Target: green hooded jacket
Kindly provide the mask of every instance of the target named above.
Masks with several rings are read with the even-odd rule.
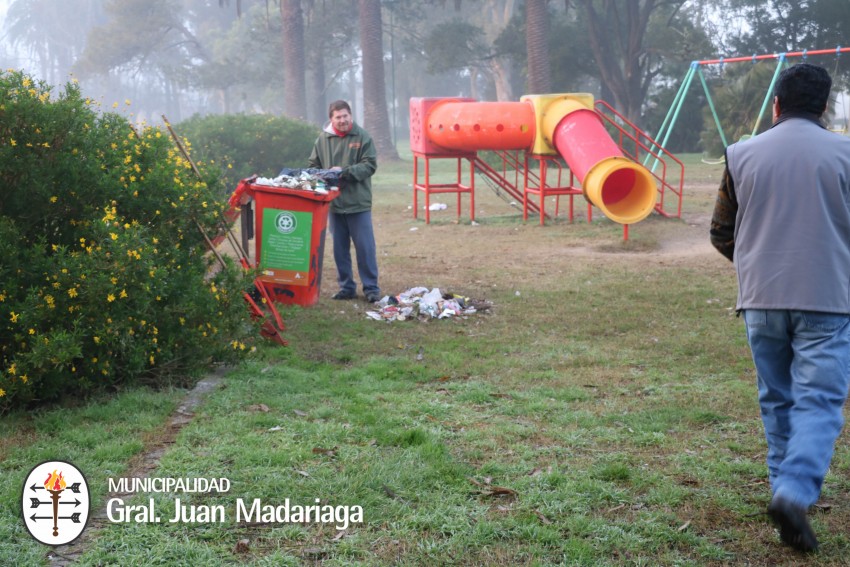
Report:
[[[372,200],[371,177],[377,169],[376,151],[371,137],[365,130],[355,123],[344,137],[335,134],[329,122],[316,140],[308,162],[310,168],[329,169],[336,167],[342,167],[340,195],[331,202],[330,208],[332,213],[343,214],[357,213],[371,210]]]

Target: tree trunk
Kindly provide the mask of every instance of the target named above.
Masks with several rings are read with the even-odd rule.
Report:
[[[546,94],[551,92],[551,77],[548,48],[547,33],[547,19],[546,0],[526,0],[526,29],[527,71],[528,91],[533,94]]]
[[[320,125],[324,124],[328,118],[327,112],[328,108],[325,94],[326,80],[324,58],[323,54],[319,49],[315,49],[310,52],[309,58],[310,62],[309,68],[310,88],[310,105],[308,109],[308,119]]]
[[[512,73],[511,62],[506,58],[495,58],[490,61],[489,66],[492,74],[496,92],[496,101],[514,101],[513,90],[511,84],[511,77]]]
[[[599,69],[601,81],[613,96],[612,104],[631,121],[636,124],[640,123],[642,106],[650,78],[646,63],[645,36],[652,12],[665,4],[682,4],[684,1],[664,2],[657,0],[577,0],[576,4],[582,8],[587,18],[589,43]],[[601,10],[597,11],[597,6],[601,6]]]
[[[392,142],[389,125],[383,55],[381,7],[379,0],[358,0],[359,10],[359,30],[362,59],[364,107],[364,125],[370,133],[375,144],[378,157],[385,160],[398,160],[398,154]]]
[[[307,116],[307,109],[305,80],[306,76],[305,69],[304,28],[301,0],[281,0],[280,6],[282,26],[284,80],[284,111],[287,116],[298,119],[305,120]]]

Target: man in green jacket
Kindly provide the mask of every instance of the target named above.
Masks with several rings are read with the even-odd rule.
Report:
[[[330,204],[330,228],[333,239],[333,252],[338,274],[339,291],[333,295],[333,299],[343,300],[356,298],[356,284],[353,278],[350,245],[354,243],[359,275],[366,300],[373,303],[381,299],[378,277],[376,249],[371,213],[372,201],[371,178],[377,168],[376,152],[371,136],[362,128],[354,123],[349,104],[341,99],[331,103],[329,107],[329,121],[315,142],[309,161],[309,167],[340,171],[340,194]]]

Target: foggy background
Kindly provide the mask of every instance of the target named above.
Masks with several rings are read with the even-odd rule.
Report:
[[[68,80],[78,80],[84,94],[100,102],[102,109],[124,113],[133,121],[157,125],[164,113],[173,124],[196,114],[255,113],[285,115],[317,124],[325,122],[327,103],[340,97],[351,102],[357,122],[393,145],[406,140],[409,97],[458,96],[487,100],[518,100],[524,94],[547,92],[588,92],[605,100],[651,134],[661,122],[692,60],[734,55],[832,48],[850,36],[850,3],[846,0],[773,1],[765,0],[524,0],[0,0],[0,65],[5,69],[21,69],[60,90]],[[699,151],[705,118],[697,85],[691,106],[683,109],[684,133],[671,142],[677,151]],[[753,64],[705,71],[721,87],[755,71]],[[827,68],[843,87],[850,67],[850,55],[811,59]],[[846,98],[835,97],[833,121],[841,126],[847,119]],[[766,88],[755,83],[736,95],[761,102]]]

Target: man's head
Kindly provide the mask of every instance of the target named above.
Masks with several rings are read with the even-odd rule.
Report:
[[[332,125],[338,132],[345,133],[351,130],[353,123],[350,106],[346,101],[342,100],[333,101],[329,106],[329,117]]]
[[[774,103],[779,106],[773,113],[778,114],[784,114],[792,112],[803,112],[815,114],[819,116],[826,110],[828,100],[832,84],[832,80],[826,70],[819,66],[807,63],[801,63],[786,69],[780,73],[774,92]]]

